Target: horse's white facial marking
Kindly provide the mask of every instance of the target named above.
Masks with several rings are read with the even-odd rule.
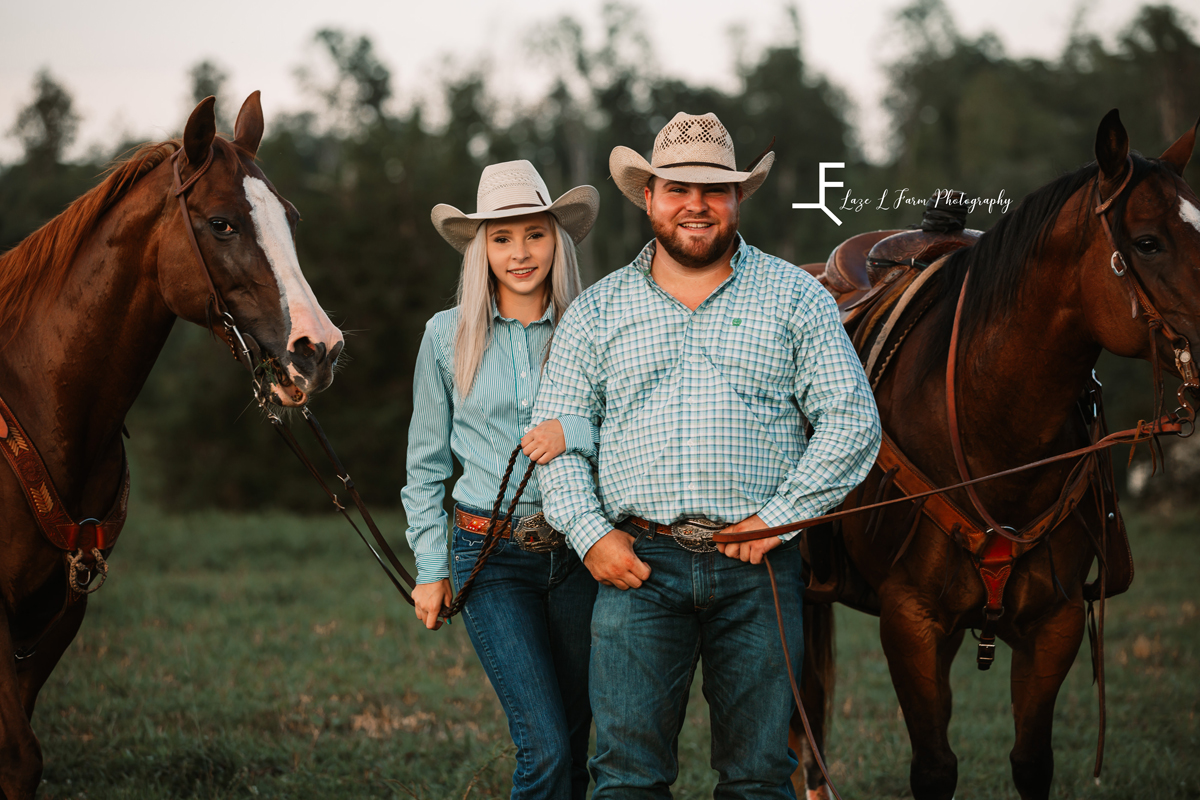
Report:
[[[1183,220],[1199,231],[1200,231],[1200,211],[1186,199],[1180,199],[1180,215]]]
[[[294,342],[306,337],[314,344],[324,344],[327,352],[343,339],[341,334],[321,308],[301,271],[283,204],[262,180],[247,175],[243,183],[250,207],[258,244],[264,253],[272,269],[281,293],[280,301],[288,316],[287,346],[290,350]],[[293,366],[288,366],[289,375],[304,389],[305,382]]]

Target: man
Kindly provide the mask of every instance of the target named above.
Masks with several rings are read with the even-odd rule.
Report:
[[[679,114],[658,133],[651,162],[620,146],[609,156],[612,178],[628,199],[647,211],[655,236],[636,259],[584,292],[563,316],[547,365],[532,422],[568,415],[588,417],[601,429],[596,467],[579,455],[563,455],[540,470],[545,512],[602,585],[592,614],[591,697],[597,728],[597,752],[590,765],[596,784],[594,799],[666,797],[678,771],[677,744],[696,661],[704,661],[704,689],[712,719],[712,765],[719,773],[718,797],[793,798],[789,777],[798,763],[786,746],[791,699],[764,560],[768,555],[781,587],[782,610],[793,664],[801,664],[801,561],[795,538],[781,537],[715,546],[711,533],[767,528],[814,517],[840,502],[866,475],[878,449],[881,430],[873,396],[829,294],[803,270],[749,246],[737,233],[741,203],[761,185],[775,159],[770,152],[748,171],[737,171],[730,134],[715,116]]]

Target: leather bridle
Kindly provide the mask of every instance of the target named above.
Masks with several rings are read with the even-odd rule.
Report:
[[[375,547],[368,541],[336,494],[332,491],[287,426],[269,405],[271,377],[280,378],[280,369],[266,362],[255,365],[251,349],[260,351],[252,337],[241,332],[215,284],[194,232],[185,194],[208,169],[212,162],[214,150],[210,147],[206,159],[186,181],[181,181],[181,163],[186,157],[183,149],[177,150],[171,157],[173,169],[173,193],[178,200],[183,224],[194,254],[208,285],[209,295],[205,302],[207,327],[216,335],[213,313],[219,318],[223,337],[232,354],[252,375],[255,398],[275,429],[312,475],[335,506],[371,551],[389,579],[407,603],[414,605],[410,592],[417,583],[404,567],[378,528],[349,475],[338,458],[311,409],[305,406],[301,412],[376,541]]]

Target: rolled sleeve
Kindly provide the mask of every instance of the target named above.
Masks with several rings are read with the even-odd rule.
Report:
[[[572,453],[580,455],[588,459],[595,459],[597,451],[598,429],[589,419],[580,416],[567,415],[557,418],[563,429],[565,444],[565,453]]]

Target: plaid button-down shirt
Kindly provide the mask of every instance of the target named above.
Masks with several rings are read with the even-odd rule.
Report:
[[[831,294],[803,270],[740,241],[732,260],[732,273],[694,312],[660,288],[649,274],[656,245],[652,240],[631,264],[593,285],[570,306],[555,334],[532,422],[568,415],[584,416],[600,428],[600,445],[594,461],[585,456],[568,452],[538,470],[544,510],[550,522],[563,531],[581,557],[620,520],[634,515],[662,524],[699,516],[730,525],[757,513],[769,527],[820,515],[840,502],[867,474],[879,449],[881,421],[859,359],[844,330]],[[814,427],[812,439],[805,437],[806,420]]]

